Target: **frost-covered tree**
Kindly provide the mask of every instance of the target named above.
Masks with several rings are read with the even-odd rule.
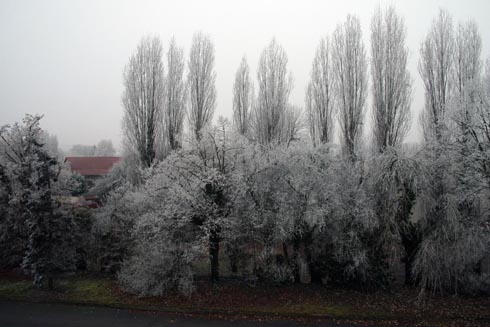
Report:
[[[107,139],[108,140],[102,140],[97,143],[95,150],[95,156],[113,156],[116,154],[116,150],[115,150],[111,140]]]
[[[199,244],[199,239],[188,224],[182,224],[179,220],[181,214],[176,206],[182,204],[178,202],[171,207],[168,203],[160,213],[153,211],[139,218],[133,230],[136,244],[132,254],[124,261],[118,277],[119,281],[126,289],[139,295],[161,296],[171,290],[177,290],[186,295],[190,295],[194,289],[193,280],[193,263],[202,257],[200,249],[205,244]]]
[[[135,218],[142,214],[145,209],[145,200],[128,181],[122,180],[112,186],[103,197],[103,206],[95,211],[95,220],[92,230],[94,241],[92,245],[94,256],[92,260],[96,268],[101,271],[115,273],[119,272],[123,263],[129,256],[134,243],[134,237],[132,234],[132,229],[135,223]]]
[[[417,278],[421,276],[419,272],[427,268],[423,275],[427,274],[431,267],[421,264],[423,258],[428,259],[428,251],[424,254],[422,246],[428,242],[431,235],[437,236],[452,210],[449,206],[450,185],[449,166],[447,148],[449,138],[448,121],[448,110],[452,89],[453,54],[454,48],[454,36],[452,19],[446,11],[441,10],[434,21],[428,34],[423,42],[420,50],[419,71],[423,81],[425,90],[425,106],[421,117],[425,140],[425,150],[421,155],[421,160],[424,164],[425,181],[430,181],[421,196],[421,201],[427,202],[421,219],[422,231],[422,243],[419,247],[414,263],[414,271]],[[428,287],[427,283],[422,282],[423,288]]]
[[[249,66],[245,57],[244,56],[236,73],[233,89],[233,122],[236,129],[240,134],[245,135],[249,133],[251,112],[252,112],[254,94],[253,85],[250,76]]]
[[[460,135],[457,135],[455,145],[460,148],[463,155],[461,159],[465,164],[463,167],[466,173],[474,178],[465,181],[474,184],[470,186],[478,190],[485,189],[490,189],[490,165],[488,164],[490,159],[490,57],[487,61],[486,68],[481,80],[472,89],[474,99],[466,98],[465,105],[471,109],[471,113],[469,116],[460,114],[455,116],[454,120],[460,128]]]
[[[484,92],[489,93],[490,93],[490,56],[486,59],[485,64],[485,66],[483,82],[483,86]]]
[[[96,144],[98,145],[85,145],[77,144],[72,146],[66,155],[73,156],[83,156],[87,157],[96,156],[115,156],[116,152],[111,140],[107,139],[103,139]]]
[[[362,171],[361,166],[348,163],[323,147],[312,148],[301,144],[294,144],[289,147],[281,146],[265,151],[257,151],[251,148],[244,159],[246,163],[242,173],[244,177],[244,192],[240,194],[235,233],[242,236],[237,238],[253,249],[248,260],[254,275],[261,280],[279,282],[298,282],[310,278],[312,282],[326,281],[330,284],[335,284],[379,285],[379,270],[383,269],[377,258],[373,239],[377,239],[377,221]]]
[[[189,123],[192,132],[196,140],[200,140],[202,130],[211,124],[216,105],[216,86],[215,88],[216,73],[214,69],[215,60],[214,51],[214,46],[209,36],[201,32],[197,32],[193,37],[188,64],[188,70],[187,83],[189,94],[189,107],[188,111]]]
[[[90,194],[97,196],[101,201],[105,201],[110,196],[112,192],[121,187],[128,188],[128,185],[138,185],[142,183],[143,170],[140,166],[139,159],[135,153],[129,153],[131,154],[126,154],[122,157],[120,162],[114,165],[110,172],[101,178],[96,180],[90,191],[89,189]]]
[[[454,35],[452,19],[448,12],[441,9],[437,17],[432,23],[431,29],[422,44],[420,49],[419,72],[424,85],[425,95],[425,106],[421,118],[426,140],[434,137],[438,142],[442,136],[447,117],[447,108],[450,99],[452,88],[452,77],[454,54]]]
[[[235,172],[238,162],[241,146],[232,136],[231,125],[229,121],[220,117],[216,126],[204,134],[202,139],[195,147],[197,157],[184,157],[181,163],[185,167],[182,171],[184,177],[197,183],[199,192],[197,199],[201,199],[199,204],[200,210],[194,212],[193,222],[202,228],[208,236],[211,280],[216,282],[219,278],[219,254],[220,244],[228,228],[229,220],[235,198],[240,186]],[[190,183],[185,190],[191,194],[197,190]],[[193,161],[199,159],[198,164]]]
[[[330,260],[336,265],[328,270],[332,282],[342,284],[355,284],[369,287],[378,286],[386,284],[385,263],[377,248],[379,221],[373,209],[372,199],[369,195],[366,185],[366,178],[363,165],[360,161],[353,165],[349,158],[344,158],[337,162],[333,169],[335,195],[330,211],[330,220],[327,225],[331,229],[327,234],[334,250],[329,254]]]
[[[471,125],[479,101],[478,97],[482,67],[481,53],[482,49],[482,43],[476,22],[470,21],[464,24],[460,23],[457,28],[455,38],[454,71],[454,84],[455,88],[454,93],[455,98],[452,105],[454,111],[453,115],[459,123],[461,130],[461,141],[467,146],[461,147],[461,154],[464,158],[469,156],[470,146],[468,143],[471,139],[470,131],[467,129],[467,125]],[[463,159],[465,161],[464,165],[468,165],[467,160]]]
[[[256,147],[247,147],[242,158],[244,162],[241,173],[243,177],[243,190],[240,194],[235,211],[236,218],[235,223],[232,227],[235,243],[239,243],[239,248],[252,248],[252,252],[245,256],[242,265],[251,269],[244,268],[247,273],[260,280],[278,282],[300,281],[301,272],[306,266],[306,258],[299,252],[299,247],[303,246],[303,241],[309,245],[308,235],[300,235],[304,231],[311,231],[305,218],[307,207],[305,201],[309,202],[309,197],[314,194],[311,190],[318,184],[308,182],[315,181],[316,174],[312,174],[308,166],[302,165],[303,162],[309,162],[309,157],[302,158],[297,152],[304,153],[300,147],[295,151],[295,155],[290,154],[294,146],[289,149],[283,145],[265,152]],[[274,249],[279,246],[282,250],[280,254],[274,254]],[[308,180],[301,180],[300,175],[307,176]]]
[[[306,96],[306,108],[308,119],[310,134],[314,145],[318,142],[325,144],[332,142],[334,126],[333,116],[334,112],[334,105],[333,84],[334,80],[332,68],[331,49],[328,37],[324,37],[320,42],[314,58],[310,75],[310,81],[307,87]]]
[[[168,140],[168,144],[171,150],[175,150],[181,148],[182,144],[182,137],[186,100],[186,87],[184,79],[184,60],[183,49],[177,46],[175,38],[172,38],[167,55],[167,73],[165,81],[164,121],[164,132]]]
[[[388,147],[397,147],[401,145],[410,125],[410,111],[412,82],[407,66],[408,48],[405,47],[406,29],[403,18],[399,17],[393,7],[389,7],[383,12],[379,7],[371,20],[371,68],[373,99],[373,132],[374,140],[377,151],[382,152]]]
[[[456,29],[453,80],[454,87],[453,98],[450,103],[450,127],[456,126],[458,128],[452,129],[452,136],[459,151],[454,151],[455,156],[452,162],[457,162],[460,166],[456,169],[461,171],[466,177],[460,178],[458,183],[461,187],[466,189],[465,193],[471,193],[473,188],[472,183],[472,178],[468,178],[475,159],[473,155],[475,148],[475,139],[471,136],[471,132],[474,122],[478,121],[478,108],[483,103],[480,99],[481,89],[482,62],[481,57],[481,37],[475,22],[471,21],[462,24],[461,22]],[[470,197],[462,196],[459,206],[466,211],[463,215],[471,215],[476,205]]]
[[[413,265],[413,273],[420,286],[422,295],[425,291],[458,293],[462,291],[471,292],[478,290],[484,290],[484,284],[488,285],[489,275],[481,275],[478,269],[480,262],[490,248],[488,240],[489,233],[488,228],[487,204],[485,198],[489,196],[478,187],[480,176],[476,176],[470,169],[463,169],[458,160],[460,149],[449,141],[446,140],[435,145],[438,150],[443,146],[443,151],[436,151],[429,147],[425,149],[420,162],[423,163],[424,176],[422,189],[419,193],[419,198],[421,209],[421,216],[419,222],[422,238]]]
[[[162,58],[163,49],[161,41],[158,37],[145,37],[141,39],[135,52],[130,58],[128,63],[125,67],[123,75],[123,79],[124,91],[122,97],[122,103],[124,108],[123,127],[124,141],[127,149],[138,154],[143,166],[148,167],[153,163],[159,144],[158,135],[161,135],[160,131],[161,127],[164,96],[164,71]]]
[[[9,224],[7,228],[11,231],[21,231],[17,236],[25,239],[24,252],[22,258],[22,267],[34,277],[34,284],[41,286],[46,282],[49,289],[53,289],[53,280],[57,273],[74,268],[75,249],[74,244],[74,235],[75,227],[72,215],[56,201],[55,197],[64,194],[65,189],[63,183],[67,181],[61,173],[61,167],[56,158],[51,156],[46,148],[44,148],[42,131],[39,125],[41,116],[34,116],[26,115],[22,124],[7,125],[0,128],[0,139],[2,140],[1,169],[5,181],[5,171],[10,169],[8,185],[10,193],[8,202],[11,219],[3,222]]]
[[[253,115],[253,125],[255,140],[262,145],[268,145],[286,143],[290,142],[291,133],[284,132],[287,129],[291,130],[291,124],[296,122],[295,115],[288,102],[289,96],[293,85],[292,76],[287,67],[288,59],[285,51],[274,38],[270,43],[263,51],[260,57],[257,73],[258,85],[258,92]]]
[[[145,183],[137,189],[114,193],[112,209],[117,215],[104,215],[101,211],[102,217],[106,217],[103,224],[99,227],[101,232],[109,236],[112,241],[102,244],[106,250],[105,264],[110,263],[117,266],[122,265],[117,277],[124,288],[132,292],[142,295],[162,295],[166,292],[175,289],[185,294],[190,294],[193,288],[193,263],[197,260],[202,258],[205,244],[205,236],[192,221],[195,211],[196,199],[201,193],[190,194],[183,191],[183,186],[188,182],[185,177],[175,180],[173,176],[180,176],[180,166],[174,165],[181,158],[179,152],[174,152],[146,173]]]
[[[413,265],[422,237],[419,222],[413,216],[413,210],[415,206],[421,183],[425,178],[424,171],[420,166],[418,158],[410,154],[402,148],[386,148],[384,152],[372,157],[368,162],[367,185],[373,201],[372,206],[379,222],[376,232],[377,240],[375,247],[380,257],[384,260],[395,260],[401,256],[405,266],[405,285],[414,285],[415,281],[412,276]],[[397,250],[401,248],[401,253]]]
[[[362,131],[362,126],[364,115],[365,104],[367,93],[367,62],[364,45],[362,39],[362,33],[359,18],[349,15],[344,23],[338,25],[334,32],[332,39],[332,56],[333,70],[335,78],[335,84],[336,103],[338,107],[338,114],[340,126],[340,137],[342,152],[345,156],[355,160]]]
[[[421,209],[420,225],[422,238],[414,262],[413,272],[421,287],[422,294],[425,290],[457,292],[479,289],[485,284],[485,277],[477,273],[480,260],[488,250],[488,233],[485,227],[487,223],[485,193],[479,182],[486,179],[477,172],[486,165],[479,166],[483,161],[477,160],[486,141],[478,137],[485,134],[471,132],[479,123],[484,122],[487,109],[477,110],[485,107],[483,99],[479,90],[480,42],[476,26],[471,24],[460,26],[455,38],[451,18],[447,12],[441,11],[433,24],[430,32],[422,46],[419,68],[424,83],[426,94],[426,105],[423,117],[424,131],[426,141],[425,148],[420,157],[424,173],[424,185],[418,199]],[[483,113],[482,119],[478,118],[479,112]],[[453,128],[455,123],[458,128]]]
[[[48,132],[44,130],[42,133],[43,143],[49,154],[54,157],[61,158],[62,154],[62,152],[59,148],[58,140],[56,135],[53,135]]]
[[[481,58],[482,44],[481,36],[479,32],[477,24],[473,21],[458,24],[455,35],[454,68],[454,84],[456,89],[455,92],[460,98],[464,98],[464,93],[468,91],[468,87],[479,79],[482,69],[482,62]]]
[[[294,141],[298,141],[300,138],[300,134],[304,127],[303,113],[301,108],[295,105],[288,104],[283,120],[282,124],[282,128],[280,136],[280,141],[288,146]]]
[[[401,255],[405,264],[405,284],[412,285],[413,281],[411,273],[416,250],[420,241],[417,226],[411,221],[412,211],[416,198],[416,186],[417,167],[416,160],[406,156],[401,146],[410,124],[411,80],[407,67],[408,50],[405,46],[406,30],[403,18],[399,17],[392,6],[383,11],[379,7],[371,21],[371,66],[373,101],[373,136],[375,151],[379,152],[368,162],[369,172],[368,177],[374,203],[374,210],[379,221],[377,233],[379,237],[375,246],[381,258],[394,260],[398,254],[396,249],[402,248]]]
[[[133,197],[139,200],[138,211],[132,214],[134,221],[133,233],[134,237],[134,247],[129,256],[123,263],[119,279],[127,288],[142,294],[160,294],[170,289],[177,288],[187,294],[192,288],[192,279],[195,272],[192,263],[196,260],[205,257],[206,246],[210,265],[211,281],[219,280],[220,246],[228,236],[237,192],[241,192],[240,174],[235,174],[241,152],[240,143],[231,138],[231,127],[228,121],[219,118],[217,126],[202,130],[201,139],[192,145],[190,149],[171,154],[160,163],[146,172],[144,184],[135,191]]]
[[[265,280],[283,282],[291,281],[300,282],[306,273],[312,274],[315,283],[321,278],[314,266],[311,252],[315,250],[313,242],[314,234],[318,231],[321,214],[319,207],[323,201],[317,197],[321,196],[320,190],[323,182],[322,174],[315,161],[319,159],[308,147],[294,146],[290,147],[280,146],[261,155],[259,169],[248,173],[247,177],[249,190],[244,195],[251,198],[252,215],[248,211],[244,215],[254,217],[255,223],[252,227],[250,238],[263,250],[254,259],[254,273],[259,278]],[[282,253],[274,258],[272,251],[277,245],[281,245]],[[300,250],[304,248],[305,254]]]
[[[15,177],[9,163],[9,158],[5,155],[6,151],[6,145],[2,138],[0,138],[0,259],[0,267],[10,267],[19,265],[22,260],[22,257],[25,250],[26,236],[25,226],[20,221],[17,216],[17,208],[10,204],[13,192],[16,186]]]
[[[96,147],[95,145],[86,145],[76,144],[72,146],[68,152],[69,157],[70,156],[93,156],[95,155]]]

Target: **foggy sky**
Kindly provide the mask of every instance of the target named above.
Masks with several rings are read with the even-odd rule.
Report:
[[[95,144],[101,139],[111,139],[116,147],[121,148],[121,122],[123,111],[121,103],[123,69],[141,37],[147,35],[161,36],[166,51],[171,37],[175,36],[179,46],[183,46],[187,58],[193,33],[200,30],[210,35],[215,45],[217,100],[216,118],[220,115],[232,118],[232,90],[235,73],[243,55],[247,57],[255,84],[257,63],[261,52],[274,36],[286,50],[289,60],[288,66],[294,77],[294,86],[290,98],[291,103],[304,107],[304,96],[314,54],[321,37],[332,33],[338,23],[343,22],[349,13],[357,15],[361,21],[366,51],[369,57],[370,19],[378,4],[383,8],[392,3],[399,14],[404,17],[407,27],[407,45],[410,49],[409,67],[414,84],[412,107],[412,126],[407,141],[418,141],[421,133],[417,117],[423,105],[423,89],[417,69],[420,45],[428,31],[432,20],[440,8],[446,8],[453,17],[455,27],[459,21],[473,19],[477,22],[483,41],[483,60],[490,55],[490,0],[442,1],[413,0],[407,1],[279,1],[266,0],[242,1],[65,1],[38,1],[0,0],[0,125],[21,120],[25,113],[43,113],[42,127],[58,137],[61,148],[65,150],[75,144]],[[370,100],[367,111],[366,118],[370,118]]]

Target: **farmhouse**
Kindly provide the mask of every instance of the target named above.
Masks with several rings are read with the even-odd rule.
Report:
[[[110,172],[115,164],[121,161],[121,157],[71,157],[66,157],[65,160],[69,165],[72,172],[77,173],[89,180],[93,181],[104,176]]]
[[[121,157],[107,157],[103,156],[79,157],[72,156],[65,158],[65,162],[70,166],[71,172],[82,176],[86,185],[86,189],[90,189],[95,183],[99,179],[110,173],[114,166],[121,161]],[[97,207],[98,203],[97,197],[89,194],[82,194],[82,195],[73,199],[74,206]]]

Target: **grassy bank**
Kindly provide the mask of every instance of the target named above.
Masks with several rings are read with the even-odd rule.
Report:
[[[466,326],[490,326],[490,299],[486,297],[474,298],[437,296],[426,300],[423,305],[418,301],[416,292],[412,290],[400,289],[394,292],[385,292],[367,293],[352,291],[330,289],[325,287],[308,285],[251,287],[237,282],[224,282],[214,286],[205,281],[198,281],[196,291],[190,298],[171,293],[163,297],[139,297],[123,292],[111,278],[100,276],[78,275],[57,280],[54,291],[35,288],[29,279],[4,274],[0,279],[0,299],[5,300],[81,304],[133,309],[202,314],[218,316],[239,316],[251,318],[271,319],[277,317],[307,320],[330,319],[354,321],[375,325]]]

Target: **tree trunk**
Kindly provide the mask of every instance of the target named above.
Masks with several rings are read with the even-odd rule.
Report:
[[[411,273],[412,268],[413,260],[407,256],[406,256],[404,260],[405,262],[405,285],[408,286],[412,286],[412,271]]]
[[[51,291],[54,289],[54,283],[53,278],[54,277],[50,276],[48,278],[48,290]]]
[[[219,243],[220,239],[218,235],[214,230],[209,237],[209,253],[210,257],[211,277],[211,281],[214,282],[218,282],[219,280]]]
[[[307,246],[305,247],[305,251],[310,277],[310,282],[316,284],[322,284],[322,272],[318,268],[317,263],[313,262],[313,258],[312,257],[310,248]]]
[[[405,256],[403,260],[405,264],[405,285],[410,286],[414,286],[415,282],[412,275],[412,270],[413,264],[418,247],[421,241],[420,237],[417,232],[415,227],[412,224],[411,228],[407,229],[402,235],[402,243],[404,247],[405,252]]]
[[[292,268],[294,277],[294,282],[297,283],[301,283],[300,266],[300,256],[299,249],[300,245],[298,241],[295,241],[293,246],[294,250],[294,257],[295,261],[292,267],[290,266]]]
[[[288,266],[290,266],[289,257],[287,248],[287,244],[284,242],[283,241],[282,245],[284,256],[285,261]]]
[[[236,254],[234,254],[230,256],[230,266],[232,274],[235,275],[238,273],[238,258]]]

